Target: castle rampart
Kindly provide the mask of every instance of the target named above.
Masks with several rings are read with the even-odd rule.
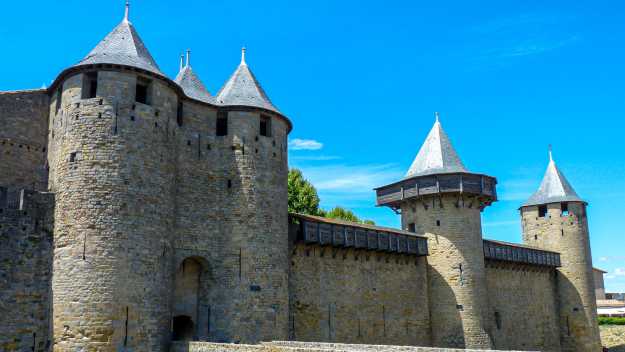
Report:
[[[47,180],[47,175],[45,166],[46,148],[47,143],[48,95],[45,89],[37,90],[9,92],[0,92],[0,147],[0,184],[42,191],[46,190]]]
[[[52,194],[12,188],[0,187],[0,312],[0,350],[8,352],[13,351],[47,351],[51,344],[50,325],[50,303],[51,299],[50,282],[52,271],[52,238],[54,198]]]
[[[291,229],[290,237],[293,244],[289,285],[291,305],[290,339],[298,341],[314,341],[352,343],[378,343],[425,346],[430,344],[430,319],[428,305],[427,268],[427,245],[425,238],[397,230],[384,231],[378,228],[307,216],[292,214],[292,222],[297,222]]]

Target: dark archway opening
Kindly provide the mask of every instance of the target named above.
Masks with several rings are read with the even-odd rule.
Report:
[[[177,341],[189,341],[193,340],[194,332],[194,323],[190,316],[182,315],[173,317],[173,335],[172,340]]]

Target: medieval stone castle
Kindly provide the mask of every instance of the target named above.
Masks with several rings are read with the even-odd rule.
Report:
[[[481,212],[497,199],[495,178],[467,170],[437,120],[404,179],[377,189],[377,203],[401,214],[402,230],[338,221],[287,212],[287,137],[293,125],[270,101],[244,59],[217,95],[210,95],[188,62],[173,81],[162,73],[125,13],[127,17],[80,62],[62,71],[48,89],[0,93],[0,351],[167,351],[178,340],[243,343],[281,340],[336,343],[557,351],[600,351],[586,207],[551,159],[539,190],[520,208],[523,230],[523,245],[482,239]]]

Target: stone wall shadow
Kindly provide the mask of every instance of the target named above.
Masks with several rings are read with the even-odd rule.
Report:
[[[560,318],[561,344],[563,350],[572,346],[571,343],[585,342],[585,344],[591,344],[594,337],[600,338],[596,309],[590,311],[586,314],[581,296],[571,281],[561,273],[557,272],[558,298],[558,313]],[[562,307],[562,300],[568,301],[567,307]]]
[[[431,341],[430,346],[435,347],[464,348],[466,343],[463,330],[463,325],[458,308],[458,303],[455,293],[444,277],[433,267],[428,265],[427,276],[429,308],[430,316],[430,335]],[[444,309],[448,312],[455,312],[444,317],[434,316],[435,312],[443,310],[436,307],[439,305],[445,305]],[[448,327],[452,324],[452,332],[441,336],[440,329],[442,325]],[[431,291],[433,282],[437,285],[435,292]]]

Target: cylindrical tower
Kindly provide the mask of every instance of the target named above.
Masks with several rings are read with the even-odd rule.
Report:
[[[287,152],[287,136],[291,128],[290,123],[271,102],[246,63],[243,51],[241,63],[216,97],[216,102],[224,106],[217,119],[224,119],[228,132],[215,143],[221,149],[220,164],[222,178],[219,183],[225,188],[221,202],[224,220],[222,230],[226,246],[238,256],[238,271],[231,285],[226,286],[222,292],[228,295],[227,299],[214,304],[228,305],[230,309],[215,313],[215,328],[219,328],[220,324],[230,324],[224,337],[229,341],[251,343],[270,340],[286,340],[288,336],[288,272],[289,266],[287,180],[288,173]]]
[[[493,347],[489,331],[488,307],[481,225],[481,210],[496,199],[496,181],[493,177],[467,172],[437,119],[404,180],[378,189],[378,205],[385,205],[401,211],[403,229],[423,234],[428,237],[428,273],[432,345],[437,347],[488,348]]]
[[[173,170],[171,137],[176,127],[177,92],[161,73],[132,26],[126,18],[79,64],[64,71],[52,87],[49,148],[50,190],[56,193],[53,278],[52,282],[53,302],[52,307],[54,351],[122,351],[164,351],[169,341],[172,248]]]
[[[538,190],[520,209],[522,221],[524,243],[536,247],[558,252],[561,256],[561,266],[558,270],[557,280],[559,303],[561,345],[564,351],[599,351],[601,346],[598,328],[596,301],[592,269],[592,263],[585,201],[580,198],[557,167],[550,154],[550,160],[546,173]]]

